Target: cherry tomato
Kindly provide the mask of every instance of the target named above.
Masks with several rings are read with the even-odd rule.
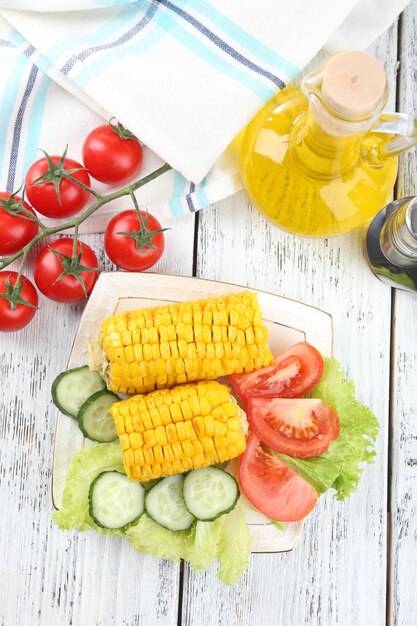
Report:
[[[93,178],[107,184],[119,184],[129,181],[140,169],[143,159],[143,153],[141,145],[137,139],[129,132],[127,138],[122,137],[125,129],[119,131],[117,126],[108,124],[97,127],[89,133],[83,144],[82,154],[84,164]]]
[[[283,522],[289,522],[301,520],[314,508],[318,497],[314,488],[303,478],[279,459],[272,453],[264,449],[256,435],[252,434],[247,438],[247,447],[241,458],[239,466],[239,478],[242,489],[248,499],[255,508],[271,519]]]
[[[86,204],[90,196],[89,192],[75,183],[66,179],[62,179],[59,184],[60,201],[53,181],[34,185],[33,183],[49,169],[47,157],[43,157],[32,164],[26,175],[25,181],[27,197],[33,207],[40,213],[45,216],[52,218],[62,218],[72,216],[81,210]],[[86,185],[90,187],[90,178],[87,172],[81,164],[69,158],[65,158],[62,164],[65,170],[71,170],[77,168],[82,168],[75,172],[71,173],[71,176]],[[63,157],[55,156],[50,156],[51,159],[54,164],[59,166]]]
[[[317,456],[325,452],[329,447],[332,441],[338,437],[340,432],[339,420],[334,410],[320,399],[289,399],[257,397],[259,398],[248,398],[246,407],[248,419],[251,429],[261,441],[274,450],[294,457],[303,458]]]
[[[135,210],[126,210],[113,217],[106,228],[104,240],[106,253],[113,262],[120,267],[126,270],[133,271],[141,271],[149,268],[155,264],[162,255],[165,245],[165,239],[159,222],[151,215],[141,211],[142,218],[146,227],[149,232],[149,236],[145,232],[143,240],[139,237],[139,249],[134,237],[120,234],[122,232],[131,232],[134,236],[143,233],[138,216]],[[156,231],[156,235],[152,235],[152,231]],[[150,243],[154,248],[149,247]]]
[[[302,397],[317,385],[323,373],[323,360],[319,352],[312,346],[305,342],[301,342],[294,345],[278,356],[272,365],[249,373],[240,374],[231,376],[230,380],[238,396],[244,398],[257,396],[291,398]]]
[[[0,256],[6,256],[14,253],[20,250],[35,237],[38,232],[38,226],[35,221],[30,219],[24,212],[20,211],[13,215],[2,208],[0,202]],[[21,197],[5,192],[0,192],[0,200],[9,201],[12,197],[12,203],[17,204],[21,201]],[[23,205],[25,209],[35,216],[33,209],[24,201]]]
[[[4,295],[8,295],[8,283],[7,279],[9,279],[11,288],[15,286],[18,273],[13,271],[0,271],[0,331],[18,331],[27,325],[33,318],[37,310],[38,300],[38,295],[36,290],[31,281],[22,275],[19,283],[21,287],[19,295],[21,299],[29,303],[29,305],[21,303],[16,303],[14,310],[11,303]]]
[[[85,285],[85,293],[81,283],[74,273],[63,274],[67,269],[71,272],[72,268],[76,274],[78,269],[68,267],[72,257],[74,239],[66,237],[54,241],[43,248],[36,259],[34,277],[35,282],[40,291],[48,298],[60,302],[70,303],[81,300],[90,294],[98,276],[98,270],[90,271],[80,270],[80,275]],[[79,262],[83,267],[92,268],[97,268],[97,258],[94,252],[87,244],[77,241],[76,252],[77,256],[81,252]],[[52,250],[59,254],[53,254]]]

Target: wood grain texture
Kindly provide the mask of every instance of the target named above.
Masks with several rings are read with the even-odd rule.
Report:
[[[0,500],[1,504],[0,525],[0,625],[5,626],[68,626],[114,626],[142,624],[160,626],[172,626],[177,623],[179,580],[179,566],[138,554],[125,542],[118,538],[98,536],[94,533],[62,533],[52,523],[50,467],[56,411],[50,400],[50,386],[53,379],[65,366],[83,305],[60,305],[41,298],[41,308],[30,327],[19,333],[0,335],[0,377],[11,384],[3,384],[0,412]],[[194,226],[194,217],[175,219],[174,229],[167,234],[167,250],[157,270],[184,274],[192,274]],[[83,237],[97,252],[101,250],[99,263],[111,269],[102,252],[102,235]]]
[[[358,397],[372,408],[378,417],[381,427],[376,465],[366,468],[359,489],[348,501],[338,504],[330,494],[322,498],[307,522],[299,544],[293,552],[279,555],[252,555],[250,569],[234,588],[228,589],[217,580],[214,569],[196,575],[185,569],[183,601],[183,622],[186,626],[261,625],[288,626],[295,624],[349,626],[353,624],[379,626],[385,622],[386,583],[387,463],[390,321],[391,290],[373,277],[363,258],[363,232],[332,240],[309,240],[291,236],[274,227],[257,213],[243,192],[227,202],[220,203],[200,214],[197,256],[197,276],[226,280],[267,290],[319,306],[333,315],[335,330],[335,354],[356,382]],[[384,63],[391,85],[395,86],[396,66],[396,29],[394,25],[372,50]]]
[[[393,311],[394,317],[392,345],[392,381],[391,414],[392,433],[391,456],[391,533],[390,576],[390,621],[393,626],[407,626],[417,624],[416,582],[417,578],[417,403],[417,304],[415,295],[396,290]],[[399,110],[417,116],[417,2],[414,0],[403,14],[400,26]],[[417,153],[414,149],[401,157],[397,188],[397,197],[417,194]]]

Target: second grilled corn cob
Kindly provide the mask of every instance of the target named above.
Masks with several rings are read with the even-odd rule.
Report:
[[[144,395],[138,395],[116,403],[109,409],[113,416],[123,452],[124,467],[127,474],[132,480],[142,482],[226,461],[239,455],[244,451],[246,444],[241,425],[238,406],[232,399],[227,387],[214,381],[183,385],[170,389],[160,390]]]
[[[251,371],[269,365],[273,359],[267,344],[268,332],[263,322],[256,294],[246,291],[235,294],[120,313],[104,321],[102,325],[101,342],[108,362],[105,371],[109,389],[118,393],[143,393],[183,383],[214,379],[221,376]]]

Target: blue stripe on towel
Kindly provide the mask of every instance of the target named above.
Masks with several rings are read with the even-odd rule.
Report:
[[[14,43],[12,41],[5,39],[0,39],[0,47],[10,48],[14,48],[16,47]]]
[[[198,0],[191,3],[192,9],[202,15],[209,20],[229,38],[248,50],[251,56],[255,55],[260,61],[265,62],[285,72],[286,76],[291,77],[295,76],[300,70],[289,61],[278,54],[272,49],[238,25],[206,0]]]
[[[254,63],[236,50],[203,24],[191,15],[179,7],[168,0],[156,0],[160,3],[186,21],[218,47],[224,52],[254,72],[268,79],[280,89],[285,88],[285,83],[277,76],[265,69]]]
[[[93,40],[98,45],[113,35],[138,13],[144,12],[141,6],[134,6],[133,3],[115,9],[112,13],[108,11],[109,14],[101,25],[95,30],[84,35],[79,35],[55,42],[55,43],[43,53],[54,65],[59,66],[65,65],[65,63],[75,55],[74,51],[83,46],[90,47]],[[66,52],[70,55],[68,57],[64,56]]]
[[[6,191],[11,192],[13,191],[15,183],[15,178],[18,155],[23,121],[28,100],[34,87],[39,70],[36,65],[32,65],[27,82],[18,110],[13,131],[13,135],[8,174],[6,186]]]
[[[189,193],[185,196],[187,204],[188,207],[190,212],[194,212],[196,211],[195,207],[193,203],[192,195],[195,191],[195,183],[191,182],[190,185]]]
[[[92,46],[72,56],[61,69],[61,70],[65,76],[71,71],[78,61],[84,61],[89,57],[94,54],[101,51],[116,48],[128,42],[145,28],[152,19],[157,9],[157,5],[151,5],[148,9],[143,17],[132,27],[113,41],[98,45]]]
[[[190,30],[182,26],[180,22],[170,13],[162,12],[158,12],[155,17],[153,23],[156,24],[168,34],[173,37],[182,45],[190,50],[198,57],[206,63],[225,75],[230,77],[256,94],[263,101],[267,101],[275,95],[276,91],[258,80],[256,77],[247,73],[234,64],[230,63],[228,57],[225,58],[210,47],[204,44],[201,38],[194,36]]]

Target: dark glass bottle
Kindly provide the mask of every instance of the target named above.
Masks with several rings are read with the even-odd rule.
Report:
[[[417,293],[417,197],[407,197],[392,202],[382,209],[373,220],[369,228],[366,238],[366,249],[369,263],[372,270],[377,277],[393,287]]]

